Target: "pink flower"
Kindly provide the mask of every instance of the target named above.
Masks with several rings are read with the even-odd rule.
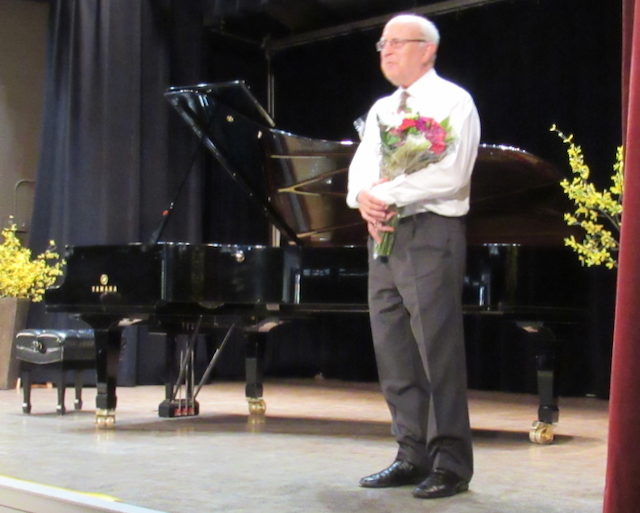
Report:
[[[439,142],[433,142],[432,147],[431,145],[431,150],[434,154],[439,155],[443,153],[446,148],[446,145],[443,140],[442,142],[438,141]]]
[[[429,125],[434,121],[430,118],[428,118],[422,117],[417,120],[415,125],[417,129],[421,132],[425,133]]]
[[[446,131],[439,123],[434,120],[430,118],[421,118],[416,125],[418,129],[422,132],[427,139],[433,142],[444,142],[446,138]]]

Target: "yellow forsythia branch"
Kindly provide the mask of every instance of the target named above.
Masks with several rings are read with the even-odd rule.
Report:
[[[623,175],[624,152],[622,146],[617,148],[611,187],[601,192],[589,181],[590,169],[585,163],[581,147],[573,143],[573,135],[565,136],[554,124],[550,130],[558,135],[567,146],[567,153],[570,166],[574,175],[572,181],[565,179],[560,184],[569,199],[574,202],[576,209],[573,214],[567,213],[564,218],[568,225],[581,227],[584,231],[584,238],[580,242],[573,236],[565,238],[565,244],[575,250],[581,263],[588,266],[604,265],[608,268],[617,267],[618,243],[622,219]],[[606,229],[604,223],[611,229]]]
[[[23,247],[16,233],[17,227],[10,217],[9,227],[3,229],[1,233],[3,241],[0,245],[0,298],[11,297],[26,299],[36,302],[42,301],[45,289],[55,283],[58,277],[62,275],[65,263],[55,251],[55,243],[51,240],[46,251],[32,258],[30,249]]]

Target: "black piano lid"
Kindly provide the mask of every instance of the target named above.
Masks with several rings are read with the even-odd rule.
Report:
[[[259,124],[265,123],[271,127],[275,127],[275,123],[272,118],[253,95],[244,81],[238,80],[223,83],[207,84],[203,84],[181,87],[169,87],[165,93],[165,97],[170,101],[174,102],[176,97],[187,97],[204,103],[195,108],[192,104],[191,107],[195,113],[201,109],[206,109],[208,100],[213,98],[230,107],[237,112],[247,118]]]
[[[221,83],[169,88],[164,95],[252,200],[256,201],[277,228],[294,244],[308,246],[365,245],[367,237],[366,227],[357,210],[346,206],[347,169],[358,144],[349,141],[331,141],[302,137],[274,128],[274,122],[251,93],[244,81]],[[468,240],[471,245],[492,244],[518,244],[536,246],[562,246],[564,237],[576,233],[575,228],[566,226],[562,215],[573,208],[558,183],[565,177],[555,166],[528,152],[511,146],[481,144],[471,183],[471,208],[468,218]]]
[[[528,152],[517,148],[501,145],[490,145],[482,144],[480,148],[472,176],[470,206],[468,218],[468,240],[470,245],[487,244],[516,244],[532,246],[564,246],[564,238],[579,233],[577,227],[569,227],[564,220],[564,213],[572,210],[573,206],[559,184],[565,177],[555,166]]]
[[[355,147],[353,141],[330,141],[299,136],[273,128],[273,122],[242,81],[169,88],[165,95],[172,105],[209,149],[224,168],[252,200],[256,202],[284,236],[297,245],[318,245],[349,244],[354,240],[364,243],[364,225],[357,211],[348,208],[345,202],[346,188],[346,175]],[[351,233],[355,227],[358,234],[354,237]]]

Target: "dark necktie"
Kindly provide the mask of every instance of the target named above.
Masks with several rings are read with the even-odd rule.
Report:
[[[404,90],[401,94],[398,110],[399,114],[401,112],[406,112],[408,111],[407,104],[407,100],[409,96],[409,94],[405,91]]]

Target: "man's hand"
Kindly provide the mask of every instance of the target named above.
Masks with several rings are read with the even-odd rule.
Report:
[[[395,211],[391,209],[385,202],[375,197],[367,190],[362,190],[357,197],[360,212],[363,219],[367,222],[368,232],[376,242],[381,242],[381,232],[386,231],[395,231],[390,227],[385,224],[395,215]],[[387,181],[388,179],[382,179],[372,185],[374,186]]]

